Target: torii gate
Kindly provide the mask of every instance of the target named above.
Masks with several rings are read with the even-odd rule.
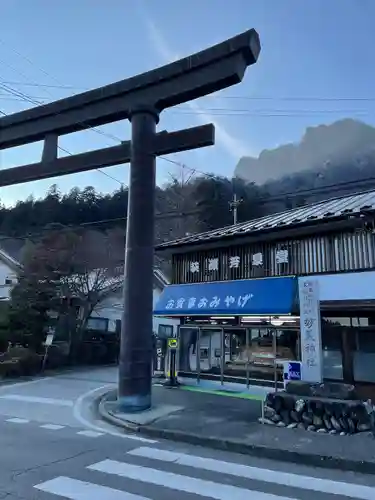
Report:
[[[124,306],[121,335],[118,401],[124,411],[139,411],[151,407],[151,392],[153,289],[154,222],[155,176],[155,159],[157,155],[172,153],[208,146],[214,144],[214,126],[210,124],[169,133],[165,132],[156,133],[156,125],[163,110],[226,88],[241,82],[248,66],[256,63],[260,52],[259,35],[252,29],[193,55],[154,70],[100,88],[4,117],[0,119],[0,150],[40,141],[45,141],[41,162],[8,169],[0,170],[0,187],[130,162],[130,172],[124,279]],[[63,135],[113,122],[128,118],[131,122],[131,140],[116,146],[63,158],[57,159],[58,138]]]

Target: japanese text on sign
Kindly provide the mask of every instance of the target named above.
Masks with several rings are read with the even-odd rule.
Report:
[[[263,254],[260,252],[259,252],[252,255],[252,265],[257,267],[258,266],[262,266],[263,264]]]
[[[321,339],[320,304],[319,303],[318,284],[316,280],[300,279],[299,286],[300,314],[301,342],[301,349],[303,368],[303,380],[310,382],[322,382],[322,362]]]
[[[210,298],[208,297],[194,297],[173,299],[169,299],[166,305],[166,309],[172,309],[176,310],[181,309],[217,309],[220,305],[229,308],[232,306],[240,308],[244,308],[249,301],[253,298],[253,294],[248,293],[248,294],[237,296],[228,295],[224,297],[214,296]]]
[[[219,257],[211,257],[206,260],[204,264],[205,269],[211,272],[219,270]],[[240,257],[235,255],[236,256],[230,256],[228,260],[228,265],[230,269],[239,269],[241,260]],[[189,269],[191,273],[199,273],[201,269],[199,261],[193,261],[189,263]],[[255,258],[254,265],[263,265],[263,257],[261,253],[259,253],[254,256]]]
[[[218,271],[219,267],[219,260],[216,256],[216,258],[212,258],[208,259],[208,270],[211,271]]]
[[[233,256],[229,257],[229,267],[232,268],[239,268],[240,262],[240,257],[238,256]]]
[[[289,260],[289,254],[287,249],[280,249],[276,251],[276,264],[287,264]]]

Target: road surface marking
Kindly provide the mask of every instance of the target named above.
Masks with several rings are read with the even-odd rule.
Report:
[[[70,400],[58,399],[42,397],[27,396],[15,394],[4,394],[0,395],[0,399],[14,400],[14,401],[34,403],[54,405],[55,406],[61,406],[72,407],[74,406],[74,402]]]
[[[86,467],[90,470],[106,473],[153,485],[160,486],[182,492],[198,495],[216,500],[243,500],[252,496],[248,493],[253,493],[252,498],[256,498],[256,500],[297,500],[294,498],[271,494],[219,483],[164,471],[127,463],[111,460],[105,460]]]
[[[45,424],[40,426],[41,428],[49,430],[59,430],[64,428],[66,426],[54,424]]]
[[[103,435],[105,433],[101,432],[98,432],[90,430],[85,430],[77,432],[77,434],[82,435],[88,437],[98,437]]]
[[[10,418],[6,420],[7,422],[19,424],[26,424],[30,422],[29,420],[20,418]]]
[[[375,491],[374,487],[336,481],[265,469],[207,458],[148,447],[141,447],[130,451],[126,454],[191,467],[195,469],[204,470],[217,473],[230,475],[247,479],[259,481],[312,491],[338,495],[342,495],[363,500],[375,500]]]
[[[61,476],[33,487],[38,490],[68,499],[73,500],[145,500],[150,500],[149,498],[129,493],[103,486]]]
[[[2,386],[0,386],[0,391],[7,390],[24,386],[26,386],[42,382],[47,381],[52,379],[52,377],[45,377],[41,378],[27,381],[14,383],[6,384]]]
[[[87,399],[90,404],[93,398],[98,394],[104,395],[106,391],[105,389],[113,388],[116,386],[113,384],[106,384],[106,385],[96,388],[87,392],[83,394],[77,399],[75,404],[73,408],[73,414],[75,419],[84,427],[113,436],[118,437],[124,439],[128,439],[138,441],[145,443],[152,444],[157,443],[158,441],[151,439],[138,436],[131,434],[127,434],[125,431],[121,432],[113,430],[111,428],[99,426],[94,424],[87,418],[83,415],[84,411],[85,404]]]

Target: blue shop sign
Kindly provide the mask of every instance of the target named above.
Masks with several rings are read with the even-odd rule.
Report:
[[[154,309],[154,314],[161,316],[226,315],[278,315],[291,314],[296,297],[297,289],[297,281],[295,277],[287,277],[283,278],[270,278],[246,280],[239,280],[191,284],[173,285],[167,286],[162,293]]]
[[[284,380],[293,381],[297,380],[297,381],[301,380],[301,363],[299,362],[289,362],[287,365],[287,370],[284,374]]]

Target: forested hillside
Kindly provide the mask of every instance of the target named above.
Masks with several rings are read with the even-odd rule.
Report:
[[[232,224],[234,218],[229,206],[234,193],[243,200],[238,209],[238,222],[243,221],[313,202],[375,187],[375,153],[358,158],[356,162],[350,161],[337,165],[326,166],[319,171],[307,172],[296,174],[258,186],[239,179],[229,179],[212,175],[199,176],[183,184],[176,181],[165,186],[157,188],[156,205],[156,242],[165,241],[183,236],[189,233],[200,232]],[[62,195],[54,184],[43,199],[28,198],[24,201],[20,201],[12,208],[0,207],[0,237],[22,238],[29,236],[37,238],[40,233],[56,224],[67,226],[81,226],[101,230],[126,227],[127,205],[128,193],[126,188],[121,189],[110,195],[102,195],[89,186],[83,189],[76,188],[67,194]]]

